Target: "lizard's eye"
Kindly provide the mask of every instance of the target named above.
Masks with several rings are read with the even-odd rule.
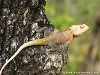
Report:
[[[85,26],[80,26],[81,29],[85,28],[83,27]]]

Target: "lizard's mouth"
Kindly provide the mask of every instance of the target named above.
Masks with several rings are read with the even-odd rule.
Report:
[[[81,34],[76,34],[74,35],[73,36],[73,37],[77,37]]]

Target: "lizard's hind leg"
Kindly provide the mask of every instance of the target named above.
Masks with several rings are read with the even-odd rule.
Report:
[[[48,52],[56,52],[61,50],[60,46],[58,45],[60,44],[56,44],[52,42],[49,42],[48,44],[50,47],[50,49],[48,49]]]
[[[52,48],[47,50],[49,51],[47,52],[62,52],[66,50],[67,50],[67,49],[68,44],[67,43],[61,44],[56,44],[52,42],[49,42],[49,46]]]

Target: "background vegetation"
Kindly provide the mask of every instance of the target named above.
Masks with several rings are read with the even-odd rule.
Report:
[[[67,28],[71,25],[80,24],[87,24],[90,28],[85,34],[79,37],[73,41],[69,47],[69,61],[67,67],[66,72],[73,72],[80,71],[80,70],[82,66],[84,61],[85,61],[86,57],[85,57],[88,52],[89,47],[91,42],[92,41],[95,27],[96,27],[95,22],[97,16],[100,15],[100,0],[47,0],[46,9],[45,7],[46,14],[51,22],[52,23],[53,23],[56,28],[59,29],[63,29]],[[99,72],[100,72],[100,63],[99,66],[98,70],[97,68],[95,71],[93,69],[92,72],[98,71],[99,68]],[[74,75],[73,73],[71,74],[71,73],[68,75]],[[92,64],[93,67],[96,64]],[[96,47],[94,50],[97,49]],[[91,73],[91,70],[87,70],[90,71]],[[99,58],[98,60],[100,60]],[[99,49],[100,51],[100,48]]]

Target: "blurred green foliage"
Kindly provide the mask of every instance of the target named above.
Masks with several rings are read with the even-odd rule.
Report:
[[[61,16],[57,16],[52,19],[51,20],[51,21],[55,26],[56,27],[59,29],[63,29],[69,27],[69,25],[73,25],[71,24],[75,23],[76,20],[73,18],[69,16],[65,17],[64,15],[59,15]]]
[[[48,0],[47,3],[46,7],[45,10],[46,8],[46,13],[51,22],[52,23],[53,23],[55,27],[59,29],[63,29],[68,27],[73,24],[77,21],[74,17],[71,17],[71,16],[67,14],[67,12],[66,8],[67,10],[66,5],[64,2],[62,3],[58,1],[59,2],[54,1],[50,1]],[[63,3],[64,3],[64,4],[63,5]],[[59,6],[58,7],[58,5],[59,5]]]
[[[71,25],[79,24],[83,24],[83,23],[87,24],[90,28],[85,34],[74,40],[74,41],[69,47],[69,61],[68,63],[66,72],[74,72],[78,70],[81,66],[81,65],[84,60],[85,55],[88,49],[92,36],[93,36],[92,33],[94,29],[95,25],[95,18],[100,12],[100,0],[80,0],[82,1],[78,0],[47,0],[47,3],[45,8],[46,14],[53,25],[58,29],[63,29],[67,28]],[[71,74],[66,74],[69,75],[74,75],[73,73]],[[88,35],[88,39],[87,37]]]

